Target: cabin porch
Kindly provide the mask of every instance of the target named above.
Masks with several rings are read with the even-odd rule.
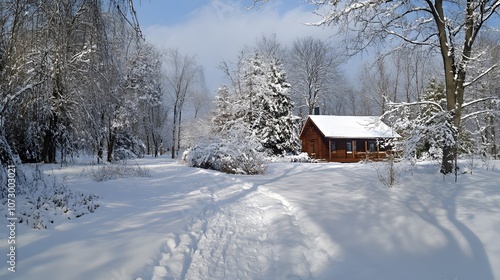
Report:
[[[374,139],[342,139],[326,138],[321,141],[320,147],[311,147],[311,145],[320,144],[315,141],[309,145],[308,152],[311,158],[325,160],[329,162],[358,162],[366,159],[374,161],[385,159],[390,151],[387,151],[384,146],[382,140]]]

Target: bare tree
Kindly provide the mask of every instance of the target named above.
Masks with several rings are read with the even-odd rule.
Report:
[[[498,149],[499,144],[498,133],[500,126],[498,120],[500,116],[499,104],[497,100],[500,100],[500,69],[496,68],[490,72],[469,88],[473,100],[484,100],[487,102],[477,102],[466,107],[462,118],[464,122],[464,129],[468,139],[476,141],[471,148],[471,143],[466,143],[469,145],[464,149],[469,149],[476,153],[481,155],[484,159],[497,158],[499,154]],[[478,40],[478,44],[484,52],[471,66],[471,72],[478,75],[477,71],[481,71],[481,67],[475,67],[473,66],[491,63],[488,61],[500,61],[500,36],[496,33],[491,33],[480,36]]]
[[[196,84],[204,81],[203,68],[197,64],[196,57],[194,56],[181,54],[178,49],[168,50],[166,57],[167,69],[166,79],[167,83],[167,91],[171,97],[173,105],[172,147],[172,158],[175,158],[180,145],[182,114],[183,108],[188,95]]]
[[[33,91],[40,87],[44,80],[44,77],[38,76],[36,71],[33,71],[35,67],[36,54],[30,53],[30,46],[34,43],[31,39],[34,34],[28,31],[30,20],[24,14],[30,6],[26,1],[2,1],[0,4],[0,28],[1,32],[0,37],[0,162],[2,165],[13,164],[15,151],[11,150],[12,137],[7,130],[9,126],[16,126],[8,116],[16,111],[16,101],[24,97],[33,93]],[[6,171],[0,171],[0,180],[3,175]]]
[[[387,109],[387,102],[390,102],[389,98],[395,94],[394,90],[397,89],[397,86],[393,87],[390,85],[396,85],[397,83],[393,76],[389,66],[385,62],[384,58],[379,58],[372,64],[365,64],[361,75],[362,90],[366,96],[370,99],[373,105],[377,107],[374,111],[378,114],[386,113]]]
[[[422,95],[429,80],[438,74],[433,58],[428,56],[421,49],[407,48],[401,48],[384,55],[378,55],[374,63],[368,63],[364,65],[360,77],[362,88],[363,98],[367,99],[372,105],[372,110],[378,114],[384,114],[391,108],[387,105],[391,103],[404,102],[408,103],[420,101]]]
[[[210,98],[209,91],[204,82],[199,86],[199,88],[192,93],[189,99],[189,102],[192,107],[194,111],[194,119],[196,119],[202,117],[205,113],[209,111],[210,107]]]
[[[408,103],[412,102],[416,100],[421,100],[421,96],[424,94],[426,85],[427,85],[429,80],[433,77],[437,77],[440,72],[438,67],[438,63],[434,56],[430,56],[426,50],[421,48],[403,48],[393,53],[398,57],[397,59],[404,61],[400,65],[399,72],[402,73],[400,83],[401,83],[399,96],[400,100],[403,100]]]
[[[137,120],[135,124],[134,130],[140,132],[142,141],[146,143],[146,154],[152,154],[156,157],[161,152],[161,145],[163,141],[163,131],[166,125],[167,117],[167,109],[163,101],[163,84],[162,53],[149,44],[141,40],[134,40],[129,48],[128,63],[128,68],[126,90],[130,92],[135,93],[138,98],[137,107],[132,108],[135,113]]]
[[[329,94],[333,94],[335,86],[339,86],[343,84],[340,80],[341,74],[338,70],[338,67],[342,61],[335,54],[332,47],[327,43],[321,40],[310,37],[296,39],[290,51],[289,66],[289,72],[290,82],[292,86],[292,95],[296,104],[299,109],[299,115],[303,116],[312,114],[315,107],[317,107],[321,97]],[[305,112],[300,109],[305,107]]]
[[[262,57],[266,59],[277,59],[283,62],[287,59],[287,53],[286,49],[278,40],[276,34],[273,34],[268,36],[264,35],[256,41],[255,49],[259,52]]]

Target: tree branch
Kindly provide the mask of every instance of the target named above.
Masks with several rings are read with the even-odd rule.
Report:
[[[471,101],[471,102],[466,103],[462,105],[462,108],[466,108],[468,106],[476,104],[482,102],[493,100],[498,100],[500,103],[500,98],[492,96],[484,98],[483,98]]]
[[[500,111],[491,109],[487,109],[489,110],[484,110],[470,113],[470,114],[464,116],[463,115],[461,119],[463,120],[467,120],[467,119],[472,117],[478,115],[484,114],[491,113],[499,115],[500,113]]]
[[[487,69],[482,73],[476,77],[471,81],[463,84],[464,88],[465,88],[471,85],[476,82],[480,79],[485,76],[489,73],[496,68],[500,66],[500,62],[495,64],[494,65]]]

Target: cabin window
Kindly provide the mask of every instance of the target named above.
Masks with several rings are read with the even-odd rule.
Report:
[[[335,152],[336,150],[336,142],[335,141],[331,141],[331,152]]]
[[[368,145],[369,151],[370,152],[375,152],[376,150],[376,142],[374,141],[369,141]]]
[[[347,141],[346,144],[346,151],[352,153],[353,149],[353,147],[355,151],[356,149],[356,140],[352,141]],[[352,145],[354,144],[354,148]]]

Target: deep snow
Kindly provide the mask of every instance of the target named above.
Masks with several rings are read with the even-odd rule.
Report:
[[[165,158],[138,160],[140,164],[150,169],[151,177],[125,178],[96,183],[83,171],[86,167],[78,165],[68,167],[46,166],[48,172],[66,178],[69,187],[78,191],[94,193],[100,197],[101,207],[94,213],[73,220],[63,221],[48,230],[35,230],[22,225],[17,227],[17,272],[8,272],[5,261],[1,264],[0,279],[256,279],[500,279],[500,242],[496,237],[500,231],[500,162],[496,161],[494,170],[474,169],[472,174],[460,175],[457,184],[452,176],[444,177],[437,172],[438,166],[429,163],[418,165],[412,173],[407,172],[399,187],[388,189],[377,180],[376,164],[300,163],[274,163],[269,165],[267,174],[256,176],[233,175],[182,166]],[[2,229],[0,253],[6,258],[5,230]]]

